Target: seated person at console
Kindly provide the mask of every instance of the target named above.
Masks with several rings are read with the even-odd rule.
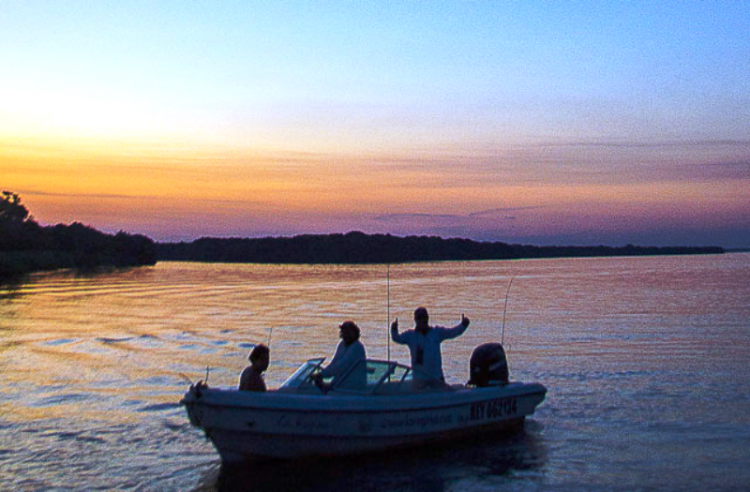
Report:
[[[366,358],[365,348],[360,339],[360,329],[357,324],[352,321],[346,321],[339,326],[341,340],[337,346],[334,356],[329,365],[313,376],[314,382],[326,392],[331,386],[323,383],[323,378],[333,378],[334,380],[347,374],[352,367],[356,365],[352,373],[347,376],[342,388],[351,389],[363,389],[366,384],[366,367],[364,362]]]

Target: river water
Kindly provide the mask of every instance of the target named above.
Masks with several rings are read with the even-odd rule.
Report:
[[[83,275],[65,272],[34,275],[20,283],[0,285],[0,490],[389,490],[406,491],[557,490],[747,490],[750,479],[750,254],[735,253],[715,256],[616,258],[424,263],[386,266],[232,265],[164,262],[152,267]],[[266,383],[276,387],[306,358],[334,353],[338,324],[349,318],[359,322],[369,357],[387,358],[387,319],[399,317],[402,329],[410,326],[413,309],[422,304],[429,309],[432,323],[453,326],[464,312],[472,321],[463,337],[443,343],[444,369],[450,384],[468,379],[468,360],[475,345],[504,338],[513,379],[542,382],[550,391],[521,434],[388,454],[311,462],[250,463],[243,469],[223,469],[215,451],[199,430],[192,428],[178,403],[190,380],[205,379],[208,365],[211,386],[235,386],[252,344],[271,340],[271,363]],[[408,349],[390,344],[391,358],[408,363]],[[503,331],[504,298],[512,278]]]

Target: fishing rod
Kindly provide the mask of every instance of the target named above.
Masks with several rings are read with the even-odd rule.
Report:
[[[209,366],[206,366],[206,373],[205,380],[199,380],[197,384],[200,385],[200,384],[204,384],[207,386],[210,373],[210,369]],[[194,383],[190,377],[179,371],[178,376],[180,377],[184,380],[191,384],[191,387]]]
[[[504,332],[505,324],[507,309],[509,294],[510,289],[515,276],[514,274],[511,278],[506,291],[503,316],[502,322],[501,335],[501,346],[504,342]]]
[[[390,318],[390,266],[388,263],[387,268],[387,320],[386,324],[387,344],[387,359],[390,363],[390,334],[389,330]]]

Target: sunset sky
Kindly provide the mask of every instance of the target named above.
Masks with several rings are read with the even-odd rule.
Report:
[[[351,1],[218,2],[0,0],[0,188],[18,193],[41,224],[78,221],[108,232],[124,230],[163,240],[190,240],[203,236],[258,236],[351,231],[423,234],[534,244],[689,245],[750,246],[750,1],[719,2]]]

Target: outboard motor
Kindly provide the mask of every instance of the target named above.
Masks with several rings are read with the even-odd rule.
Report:
[[[472,353],[470,360],[470,380],[467,382],[478,387],[483,387],[493,385],[503,385],[508,383],[509,379],[509,371],[506,356],[502,344],[498,343],[485,343],[476,347]]]

